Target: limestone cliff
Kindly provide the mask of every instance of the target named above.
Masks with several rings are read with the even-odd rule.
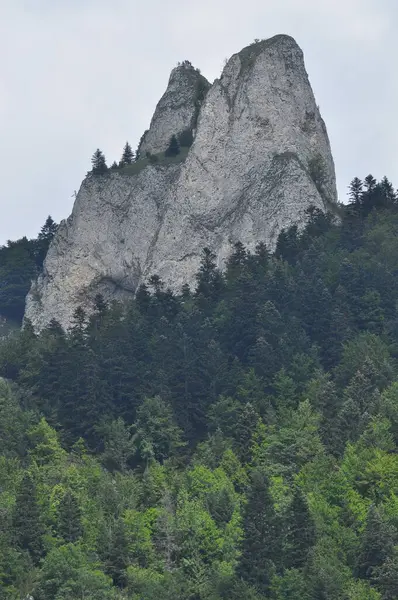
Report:
[[[159,155],[156,164],[143,159],[131,167],[102,175],[89,174],[81,186],[71,216],[62,223],[47,255],[43,273],[33,285],[27,300],[26,315],[39,330],[54,317],[67,327],[77,305],[90,309],[93,295],[100,292],[108,299],[131,297],[139,284],[155,273],[176,291],[186,282],[192,283],[203,247],[208,246],[216,253],[221,269],[234,243],[240,239],[250,250],[261,240],[273,249],[280,231],[294,223],[304,226],[306,209],[312,205],[325,210],[336,203],[335,173],[327,132],[315,101],[305,68],[302,51],[290,36],[280,35],[251,45],[232,57],[226,65],[221,76],[208,91],[205,80],[189,64],[173,70],[168,88],[157,108],[150,127],[141,144],[141,156],[146,152]],[[193,144],[174,159],[164,159],[163,153],[172,134],[179,134],[191,128],[194,134]],[[198,81],[203,91],[198,99]]]
[[[146,153],[157,154],[165,151],[173,134],[178,138],[182,135],[195,130],[201,105],[210,86],[209,82],[187,61],[172,70],[166,91],[157,106],[149,130],[145,132],[139,149],[141,157],[145,157]]]

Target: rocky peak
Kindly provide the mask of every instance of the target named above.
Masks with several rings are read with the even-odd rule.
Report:
[[[149,130],[142,140],[141,153],[158,154],[157,161],[140,160],[131,167],[101,175],[90,174],[81,186],[71,216],[61,224],[48,252],[43,273],[33,285],[27,300],[26,315],[38,331],[54,318],[67,328],[77,305],[91,311],[93,297],[99,292],[108,300],[133,297],[138,285],[157,273],[168,287],[178,291],[184,283],[193,284],[203,248],[208,247],[216,254],[218,265],[223,268],[235,242],[240,241],[251,251],[259,242],[265,242],[272,251],[281,230],[293,224],[304,227],[308,208],[314,206],[322,210],[333,209],[337,200],[334,166],[326,128],[318,109],[305,68],[302,51],[291,37],[282,35],[251,45],[231,57],[219,78],[211,87],[191,65],[185,63],[173,70],[166,92],[158,104]],[[178,135],[187,130],[196,129],[193,144],[171,160],[163,155],[172,135]],[[198,85],[202,86],[203,92],[198,101]]]
[[[166,91],[157,105],[149,130],[145,132],[139,150],[140,155],[143,159],[147,153],[158,154],[165,151],[173,134],[178,138],[184,135],[188,143],[182,139],[182,146],[192,143],[190,137],[195,129],[201,105],[210,86],[209,82],[203,76],[198,69],[194,68],[189,61],[185,61],[172,70]]]

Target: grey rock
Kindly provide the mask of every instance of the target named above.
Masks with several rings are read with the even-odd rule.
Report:
[[[157,105],[149,130],[145,133],[139,149],[141,157],[145,157],[146,153],[157,154],[164,152],[167,148],[173,135],[178,136],[185,132],[195,130],[201,105],[210,86],[209,82],[186,60],[185,62],[172,70],[166,91]]]
[[[197,115],[192,112],[192,87],[185,87],[186,71],[196,77],[198,73],[190,67],[173,70],[168,90],[158,106],[142,147],[154,154],[164,149],[172,133],[178,133],[196,121],[194,144],[175,159],[163,159],[154,165],[140,160],[133,167],[101,176],[88,175],[80,188],[71,216],[61,224],[46,258],[43,273],[33,285],[27,299],[26,315],[38,331],[55,317],[66,328],[78,304],[90,311],[93,297],[100,291],[107,300],[129,298],[151,274],[158,274],[167,285],[178,291],[184,283],[192,284],[199,264],[201,251],[206,245],[216,253],[218,264],[222,269],[235,241],[242,241],[251,251],[260,240],[273,250],[280,231],[294,224],[303,227],[306,221],[306,211],[311,205],[324,210],[333,209],[337,200],[334,166],[326,128],[315,101],[305,68],[302,51],[290,36],[281,35],[246,47],[228,61],[221,76],[211,87]],[[191,106],[191,116],[180,109]],[[172,111],[176,101],[176,117]]]

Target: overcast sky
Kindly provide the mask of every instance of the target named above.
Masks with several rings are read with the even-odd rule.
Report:
[[[317,100],[327,125],[334,155],[341,200],[345,195],[347,185],[354,176],[365,177],[370,171],[377,179],[386,174],[398,187],[398,73],[397,0],[171,0],[0,0],[0,201],[1,205],[0,243],[23,236],[35,236],[49,213],[57,221],[67,217],[72,209],[73,197],[90,165],[90,157],[98,146],[104,151],[109,162],[119,158],[125,141],[129,140],[135,149],[142,132],[147,128],[156,104],[164,90],[171,70],[179,60],[189,59],[210,81],[219,76],[225,59],[257,38],[266,38],[278,33],[291,34],[304,50],[306,64]]]

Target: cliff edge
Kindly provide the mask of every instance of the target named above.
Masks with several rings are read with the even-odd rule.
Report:
[[[311,205],[327,211],[337,202],[334,165],[326,128],[315,100],[304,64],[303,53],[292,37],[279,35],[251,45],[231,57],[218,80],[211,85],[187,62],[173,70],[167,90],[157,107],[148,132],[144,134],[140,147],[140,160],[130,167],[101,175],[89,174],[82,184],[70,217],[62,222],[50,248],[41,274],[28,295],[25,315],[38,331],[54,318],[67,328],[77,305],[90,311],[93,297],[100,292],[107,300],[129,298],[150,275],[158,274],[167,286],[178,291],[184,283],[192,283],[199,265],[201,251],[206,245],[214,251],[221,269],[235,241],[241,241],[251,250],[262,240],[273,250],[280,231],[295,223],[301,228],[305,223],[307,210]],[[190,147],[182,147],[179,155],[171,159],[163,156],[172,135],[190,137]],[[157,156],[157,162],[147,160],[147,153]]]

